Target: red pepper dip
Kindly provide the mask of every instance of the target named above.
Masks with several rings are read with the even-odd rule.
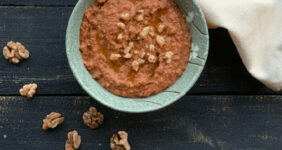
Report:
[[[189,58],[191,43],[191,38],[188,27],[186,23],[184,15],[174,2],[170,0],[97,0],[90,8],[85,11],[80,30],[80,49],[84,64],[93,77],[106,89],[116,95],[126,97],[136,98],[147,97],[161,92],[176,82],[185,70]]]

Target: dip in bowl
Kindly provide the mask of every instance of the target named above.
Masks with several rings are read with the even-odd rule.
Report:
[[[146,112],[160,109],[174,102],[183,96],[195,83],[202,71],[206,61],[208,53],[208,31],[204,17],[198,5],[193,0],[158,0],[154,1],[148,0],[125,0],[121,1],[117,0],[97,0],[94,4],[94,0],[80,0],[76,6],[70,18],[67,31],[66,39],[67,57],[74,75],[80,84],[87,93],[102,104],[114,109],[127,112]]]

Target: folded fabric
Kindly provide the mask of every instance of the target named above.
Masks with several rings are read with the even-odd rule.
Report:
[[[200,5],[204,13],[210,29],[220,27],[227,29],[237,48],[242,60],[250,74],[272,89],[278,91],[282,89],[282,0],[196,0]]]

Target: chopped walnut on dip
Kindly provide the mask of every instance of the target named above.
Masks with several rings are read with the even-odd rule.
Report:
[[[31,83],[33,84],[28,84],[23,86],[19,91],[22,96],[25,96],[30,99],[30,98],[34,97],[33,96],[36,92],[37,87],[38,87],[36,83]]]
[[[128,133],[124,131],[119,131],[118,134],[115,134],[111,137],[110,142],[110,146],[112,150],[130,150],[131,148],[128,142]]]
[[[21,44],[22,43],[16,42],[11,41],[6,44],[8,45],[3,48],[3,55],[7,61],[8,60],[10,63],[17,64],[23,59],[28,59],[30,54],[29,55],[29,51]]]
[[[98,112],[96,108],[94,107],[90,107],[88,111],[83,114],[83,120],[85,124],[89,127],[93,129],[97,128],[103,123],[104,117],[102,113]]]
[[[65,145],[65,150],[74,150],[78,149],[81,143],[81,136],[79,136],[77,131],[75,130],[68,133],[68,138]]]
[[[64,121],[64,117],[60,117],[63,116],[59,113],[55,112],[51,112],[50,114],[46,116],[46,117],[43,121],[42,129],[45,130],[49,129],[50,128],[56,128],[58,125],[63,123]]]

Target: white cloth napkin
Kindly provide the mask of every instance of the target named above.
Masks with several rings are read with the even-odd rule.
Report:
[[[231,36],[247,69],[252,75],[263,83],[268,87],[274,90],[278,91],[282,89],[282,0],[197,0],[201,7],[204,13],[210,29],[219,27],[226,28]]]

